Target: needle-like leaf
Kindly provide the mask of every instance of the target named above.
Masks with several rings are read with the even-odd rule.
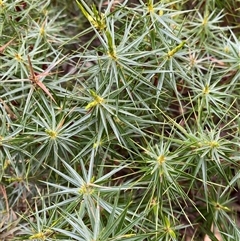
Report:
[[[0,48],[0,54],[4,52],[5,49],[12,43],[15,38],[12,39],[5,44],[1,47]]]
[[[52,100],[56,103],[56,102],[52,95],[47,88],[40,80],[43,77],[49,74],[50,71],[59,63],[65,58],[65,56],[49,66],[43,73],[35,74],[34,70],[33,69],[32,63],[30,58],[28,54],[28,61],[30,73],[29,79],[31,80],[33,84],[35,84],[41,88]]]

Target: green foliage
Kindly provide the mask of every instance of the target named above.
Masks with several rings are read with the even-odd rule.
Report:
[[[222,240],[239,240],[240,236],[234,195],[239,185],[239,82],[240,76],[239,37],[239,1],[230,0],[225,7],[221,1],[152,1],[70,1],[0,1],[0,162],[0,240],[75,240],[84,241],[101,240],[156,241],[203,240],[206,234],[214,241],[219,234]]]

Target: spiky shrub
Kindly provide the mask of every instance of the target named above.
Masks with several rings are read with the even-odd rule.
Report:
[[[97,6],[81,0],[73,3],[51,1],[16,1],[12,3],[0,1],[2,38],[1,49],[1,158],[1,204],[3,221],[1,225],[2,238],[33,240],[185,240],[191,236],[192,240],[202,240],[206,234],[216,240],[216,228],[223,240],[238,240],[239,236],[232,196],[233,190],[238,187],[239,116],[239,42],[234,30],[227,27],[228,21],[224,14],[229,8],[221,11],[221,4],[214,1],[199,1],[198,5],[187,1],[139,1],[137,5],[111,1],[106,5],[103,1]],[[55,68],[65,61],[67,68]],[[46,63],[51,67],[44,71]],[[55,75],[48,72],[54,68]],[[238,5],[232,1],[236,10]],[[196,10],[190,10],[194,5]]]

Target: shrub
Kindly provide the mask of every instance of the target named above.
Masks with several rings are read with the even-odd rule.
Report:
[[[101,1],[94,4],[83,0],[75,1],[30,1],[0,1],[1,58],[0,91],[1,122],[0,147],[1,208],[0,237],[4,240],[140,240],[202,240],[208,237],[212,240],[238,240],[240,236],[237,221],[236,194],[239,181],[239,65],[239,27],[237,14],[240,7],[237,1],[230,0],[224,7],[220,1],[141,1],[137,2],[119,1]]]

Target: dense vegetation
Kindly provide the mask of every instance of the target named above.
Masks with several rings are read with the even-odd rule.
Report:
[[[0,215],[0,240],[55,240],[106,241],[124,240],[128,241],[213,240],[240,240],[238,205],[240,130],[239,112],[240,106],[240,61],[239,18],[240,2],[236,0],[223,1],[219,0],[181,0],[97,1],[0,0]]]

